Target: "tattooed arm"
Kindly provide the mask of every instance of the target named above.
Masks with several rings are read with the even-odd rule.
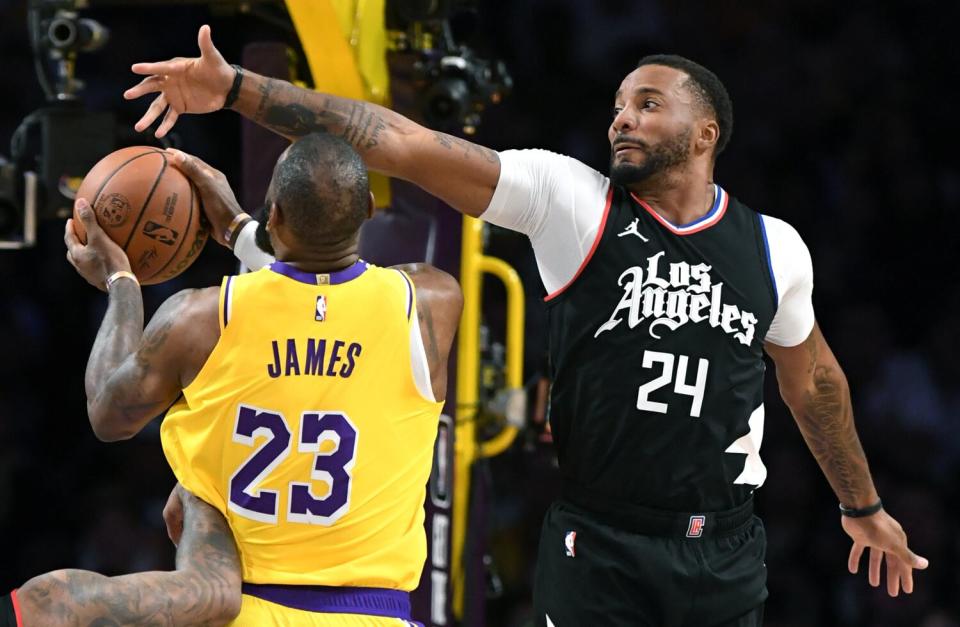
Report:
[[[326,131],[344,138],[361,154],[370,169],[412,182],[466,214],[478,217],[488,206],[500,175],[499,157],[496,152],[459,138],[430,130],[388,109],[372,104],[298,88],[286,82],[243,71],[238,97],[230,108],[261,125],[292,140],[314,131]],[[208,26],[200,28],[198,39],[201,56],[196,58],[179,58],[164,62],[134,64],[133,72],[147,76],[141,83],[125,92],[124,97],[130,99],[153,93],[159,94],[135,128],[142,132],[163,113],[164,117],[156,133],[159,137],[167,133],[181,113],[206,113],[221,109],[234,82],[235,72],[213,45]]]
[[[816,323],[808,338],[798,346],[787,348],[768,343],[765,347],[775,364],[781,395],[791,411],[805,440],[841,504],[849,508],[866,508],[879,500],[854,423],[849,387],[845,375]],[[881,560],[886,559],[888,594],[896,597],[901,586],[907,594],[913,590],[912,570],[926,568],[927,561],[908,550],[906,535],[898,522],[882,509],[875,514],[861,518],[841,517],[842,526],[854,541],[848,561],[849,572],[856,573],[863,550],[870,547],[869,582],[875,587],[879,585]]]
[[[183,503],[184,530],[177,554],[177,570],[172,572],[149,572],[109,578],[93,572],[72,569],[52,572],[31,579],[17,591],[24,627],[90,626],[109,627],[122,625],[167,626],[205,624],[221,626],[239,614],[241,599],[240,563],[233,537],[224,517],[216,510],[187,492],[178,485],[175,489]]]
[[[139,284],[129,279],[119,279],[108,291],[109,304],[88,360],[85,379],[88,413],[94,432],[100,440],[109,441],[130,438],[171,405],[197,374],[219,338],[219,287],[183,291],[173,296],[160,307],[144,331],[143,324],[143,304]],[[103,289],[107,277],[118,269],[130,269],[125,254],[99,227],[88,204],[81,198],[77,203],[78,214],[86,229],[87,244],[80,244],[71,220],[67,222],[65,236],[69,260],[88,282]]]
[[[403,271],[409,276],[415,286],[418,320],[429,369],[434,397],[438,401],[444,400],[447,388],[447,370],[450,350],[459,324],[463,303],[462,291],[456,280],[450,275],[428,264],[418,263],[392,266]]]

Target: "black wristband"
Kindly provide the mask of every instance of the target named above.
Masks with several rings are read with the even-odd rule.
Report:
[[[842,515],[853,518],[858,518],[870,516],[878,512],[882,509],[882,501],[878,499],[878,500],[875,504],[859,509],[846,507],[842,504],[838,505]]]
[[[235,76],[231,87],[226,96],[223,108],[230,108],[235,103],[239,96],[240,89],[243,79],[243,70],[239,65],[233,64],[231,66],[235,71]]]

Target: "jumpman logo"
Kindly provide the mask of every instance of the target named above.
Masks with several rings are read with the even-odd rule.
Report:
[[[627,235],[635,235],[640,238],[644,243],[649,242],[649,240],[638,231],[639,218],[635,218],[628,226],[624,231],[618,234],[618,237],[623,237]]]

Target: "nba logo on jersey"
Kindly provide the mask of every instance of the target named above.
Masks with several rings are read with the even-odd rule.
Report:
[[[575,551],[576,531],[569,531],[565,536],[564,542],[566,551],[566,556],[571,557],[575,557]]]
[[[315,321],[324,321],[326,316],[326,311],[327,305],[326,300],[324,295],[317,296],[315,316]]]
[[[699,515],[690,516],[689,524],[686,536],[692,538],[697,538],[702,536],[703,530],[705,523],[705,516]]]

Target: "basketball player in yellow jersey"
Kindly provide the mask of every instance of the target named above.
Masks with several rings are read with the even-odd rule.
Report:
[[[240,551],[244,595],[237,625],[409,625],[409,592],[417,585],[426,555],[423,506],[439,415],[446,386],[446,362],[463,303],[458,284],[448,275],[424,264],[380,269],[357,258],[358,227],[374,211],[364,164],[346,141],[327,134],[312,134],[291,145],[279,159],[266,197],[270,215],[265,227],[277,261],[253,273],[225,278],[220,288],[184,291],[165,302],[143,332],[141,295],[120,248],[95,235],[74,263],[89,283],[108,286],[110,303],[89,360],[86,379],[89,417],[101,440],[128,439],[167,408],[161,432],[165,454],[182,486],[226,515]],[[197,182],[205,207],[235,201],[222,176],[197,160],[180,156],[182,169]],[[80,214],[86,225],[95,227],[88,208]]]

